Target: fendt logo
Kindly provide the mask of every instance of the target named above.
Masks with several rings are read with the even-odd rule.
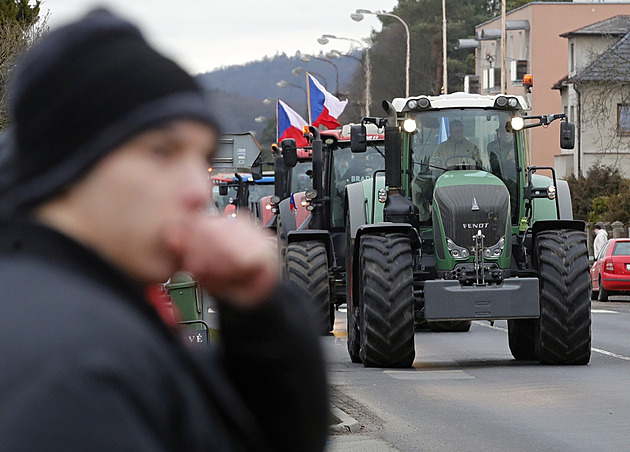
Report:
[[[484,229],[488,227],[489,225],[489,223],[469,223],[465,224],[462,224],[463,228],[466,229]]]

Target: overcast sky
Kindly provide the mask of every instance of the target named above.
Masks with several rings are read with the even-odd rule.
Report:
[[[380,29],[380,23],[375,16],[366,16],[362,22],[354,22],[350,16],[357,8],[391,12],[397,0],[198,0],[43,0],[42,5],[42,14],[50,13],[48,24],[52,28],[78,17],[93,7],[103,5],[136,22],[144,32],[148,40],[164,53],[175,59],[193,74],[210,71],[219,67],[240,64],[284,52],[291,57],[298,50],[304,53],[317,53],[321,50],[334,49],[342,51],[349,50],[351,42],[336,40],[323,47],[316,39],[325,33],[359,40],[369,37],[372,28]]]

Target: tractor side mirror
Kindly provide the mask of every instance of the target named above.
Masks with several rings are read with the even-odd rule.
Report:
[[[283,160],[286,168],[294,168],[297,164],[297,148],[295,139],[284,139],[281,143]]]
[[[262,163],[261,165],[260,160],[256,160],[258,161],[252,166],[251,171],[252,179],[256,181],[257,180],[261,180],[263,176]]]
[[[228,186],[224,184],[220,184],[222,185],[219,185],[219,195],[222,196],[226,196],[228,193]]]
[[[366,127],[362,124],[358,125],[351,125],[351,152],[356,153],[362,153],[366,152],[367,148]]]
[[[573,149],[575,145],[575,124],[570,122],[563,121],[561,124],[560,137],[560,147],[563,149]]]

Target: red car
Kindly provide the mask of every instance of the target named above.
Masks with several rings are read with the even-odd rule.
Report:
[[[597,299],[600,301],[607,301],[609,295],[619,292],[625,292],[630,293],[630,239],[610,239],[595,258],[595,261],[591,269],[592,299]]]

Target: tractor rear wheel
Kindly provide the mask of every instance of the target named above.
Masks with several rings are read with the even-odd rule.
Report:
[[[349,355],[352,363],[361,363],[360,350],[360,336],[357,319],[358,317],[358,313],[353,311],[349,306],[347,309],[347,346]]]
[[[407,235],[397,233],[367,234],[360,239],[359,261],[360,357],[365,367],[408,367],[412,365],[415,356],[414,343],[414,317],[412,260],[410,239]]]
[[[328,262],[326,249],[324,243],[317,241],[293,242],[286,247],[286,270],[288,279],[309,294],[312,298],[317,317],[316,325],[319,332],[324,335],[331,331],[330,310],[330,290],[328,274]]]
[[[467,320],[459,320],[457,321],[444,321],[428,322],[429,329],[433,332],[468,332],[471,327],[471,321]]]
[[[537,359],[535,349],[535,328],[537,319],[517,319],[515,320],[508,320],[508,341],[510,350],[513,356],[517,360],[533,360]]]
[[[540,317],[536,325],[535,344],[536,355],[539,361],[546,364],[567,364],[582,365],[590,362],[591,344],[591,303],[589,295],[590,281],[586,236],[583,232],[572,230],[541,231],[536,237],[536,248],[539,275]]]

